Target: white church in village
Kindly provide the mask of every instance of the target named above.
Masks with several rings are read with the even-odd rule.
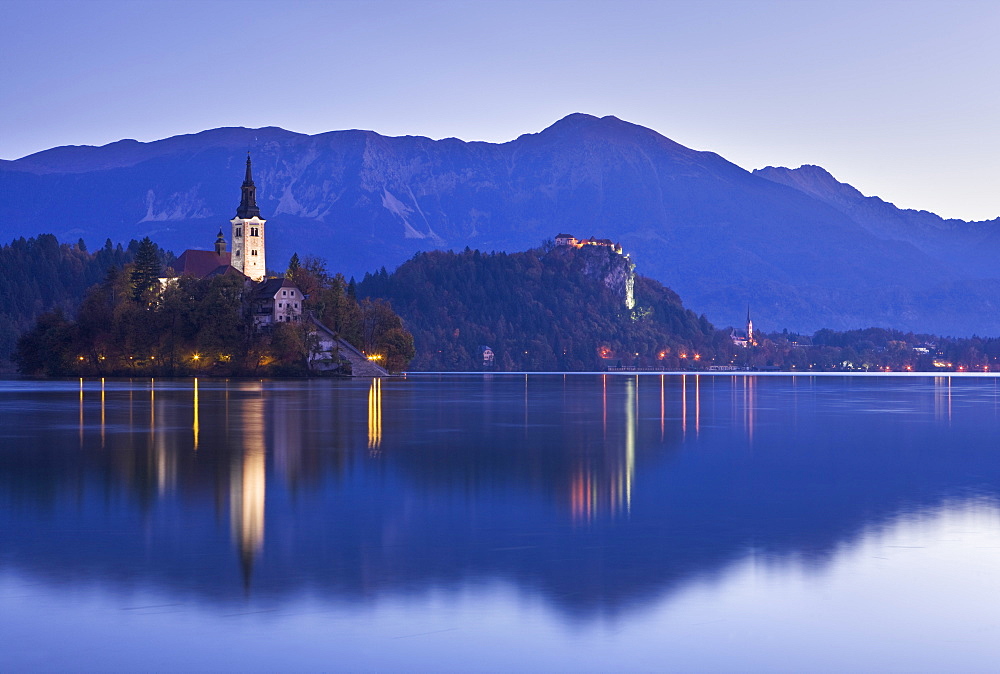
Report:
[[[356,376],[384,376],[388,374],[385,369],[369,360],[363,353],[304,311],[306,297],[292,280],[282,277],[266,278],[265,220],[261,216],[256,201],[256,187],[253,180],[251,157],[247,154],[245,178],[241,187],[241,200],[235,216],[231,221],[232,250],[228,251],[223,232],[219,230],[213,250],[187,250],[178,257],[174,266],[175,276],[161,279],[162,285],[184,275],[207,279],[219,275],[237,275],[253,286],[250,302],[255,327],[264,330],[278,323],[305,323],[315,338],[314,350],[309,357],[310,367],[317,370],[336,369],[341,358],[350,362],[352,374]]]
[[[175,272],[178,277],[186,275],[203,278],[227,274],[238,274],[257,284],[254,289],[251,301],[255,325],[261,327],[283,322],[302,322],[304,296],[300,289],[289,279],[281,278],[266,279],[265,219],[261,217],[256,201],[256,187],[253,180],[251,157],[247,154],[245,180],[241,187],[241,200],[235,216],[231,221],[232,251],[227,251],[225,237],[220,229],[213,251],[188,249],[178,257],[175,266]]]

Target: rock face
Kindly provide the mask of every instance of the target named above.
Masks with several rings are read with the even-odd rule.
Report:
[[[564,258],[570,263],[569,267],[587,277],[597,280],[619,297],[626,308],[630,310],[635,306],[634,294],[635,266],[628,255],[614,252],[610,247],[589,245],[578,248],[566,246],[556,246],[547,255]]]
[[[809,330],[877,325],[954,334],[1000,334],[1000,277],[986,261],[998,258],[1000,223],[944,221],[929,214],[896,214],[891,205],[866,197],[817,170],[793,173],[774,168],[753,175],[715,154],[688,149],[651,130],[615,118],[572,114],[542,131],[502,144],[411,137],[389,138],[367,131],[338,131],[309,136],[278,129],[220,129],[148,143],[123,141],[103,147],[61,147],[0,165],[0,194],[4,195],[4,232],[12,237],[53,231],[61,240],[85,239],[91,246],[148,235],[169,249],[211,248],[216,232],[235,215],[247,149],[252,152],[259,207],[268,224],[268,261],[280,272],[293,252],[327,258],[330,268],[358,277],[383,265],[391,268],[421,250],[445,248],[517,251],[532,247],[562,231],[593,232],[621,242],[641,272],[674,288],[690,307],[722,326],[740,323],[749,302],[763,328]],[[970,249],[968,264],[954,261]]]

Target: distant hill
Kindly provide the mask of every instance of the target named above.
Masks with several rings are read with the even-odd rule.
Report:
[[[318,255],[349,276],[386,266],[391,269],[419,251],[439,249],[525,250],[560,232],[619,240],[643,273],[675,289],[693,309],[720,325],[739,324],[749,302],[762,328],[811,331],[824,327],[843,329],[874,325],[945,334],[1000,334],[1000,277],[987,262],[1000,254],[999,222],[965,223],[912,212],[897,216],[890,205],[871,201],[815,177],[791,180],[779,168],[751,174],[713,153],[688,149],[653,131],[615,118],[572,114],[540,132],[500,144],[408,137],[390,138],[368,131],[337,131],[310,136],[277,129],[219,129],[147,143],[125,140],[102,147],[62,147],[0,164],[0,191],[4,196],[4,230],[9,236],[53,232],[61,240],[126,241],[148,235],[167,249],[210,248],[220,225],[227,226],[237,207],[244,154],[252,151],[261,210],[268,219],[269,266],[281,271],[292,253]]]
[[[728,358],[731,343],[727,334],[717,333],[709,322],[683,307],[680,297],[654,280],[634,275],[631,260],[604,247],[586,246],[580,250],[558,246],[546,251],[538,249],[512,254],[485,254],[470,250],[460,253],[436,251],[418,254],[391,273],[368,274],[357,287],[357,295],[388,299],[413,336],[417,354],[411,365],[411,370],[454,371],[598,371],[618,364],[679,369],[699,352],[707,363],[717,350]],[[483,346],[494,352],[493,366],[484,365]],[[634,298],[634,307],[629,308],[625,297]]]
[[[899,208],[877,197],[867,197],[851,185],[836,180],[828,171],[819,166],[805,165],[795,169],[768,167],[752,171],[755,175],[789,186],[829,204],[849,217],[872,234],[880,238],[910,243],[941,264],[954,267],[957,273],[966,278],[994,278],[998,276],[997,266],[998,236],[1000,232],[1000,218],[985,222],[970,222],[954,219],[945,219],[930,212]]]

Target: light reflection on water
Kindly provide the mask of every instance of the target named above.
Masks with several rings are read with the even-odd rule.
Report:
[[[191,649],[153,648],[164,668],[336,668],[497,669],[948,669],[945,654],[973,669],[993,662],[999,619],[983,600],[998,583],[991,570],[1000,559],[998,395],[995,378],[840,378],[677,375],[492,375],[352,381],[89,380],[37,383],[0,381],[0,632],[19,633],[21,647],[0,654],[2,669],[70,667],[86,643],[128,636],[144,648],[94,652],[94,669],[145,666],[153,625],[163,641],[183,640]],[[219,659],[216,647],[242,647],[235,662]]]

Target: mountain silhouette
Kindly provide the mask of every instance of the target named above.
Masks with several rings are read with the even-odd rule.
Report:
[[[307,136],[277,128],[223,128],[146,143],[127,140],[100,147],[60,147],[0,164],[0,193],[4,194],[6,233],[19,237],[50,231],[67,242],[82,237],[92,245],[149,236],[169,249],[210,248],[217,230],[235,214],[246,151],[251,151],[261,213],[268,219],[268,261],[279,272],[293,252],[327,258],[330,269],[357,276],[383,266],[394,267],[418,251],[435,248],[521,251],[561,232],[619,240],[643,273],[670,286],[695,310],[721,326],[739,323],[748,302],[764,330],[842,329],[874,325],[948,334],[1000,334],[1000,277],[987,262],[1000,251],[996,222],[968,223],[898,209],[837,182],[819,168],[745,170],[714,153],[689,149],[654,131],[616,118],[573,113],[542,131],[499,144],[418,137],[390,137],[355,129]]]

